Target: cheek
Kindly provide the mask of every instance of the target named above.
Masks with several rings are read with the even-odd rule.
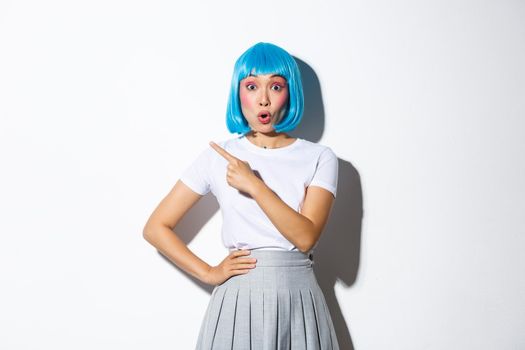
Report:
[[[288,101],[288,92],[281,94],[276,97],[276,101],[275,102],[278,108],[283,108],[281,107],[285,106]]]
[[[251,107],[253,103],[248,94],[242,90],[241,90],[239,95],[242,108],[243,107]]]

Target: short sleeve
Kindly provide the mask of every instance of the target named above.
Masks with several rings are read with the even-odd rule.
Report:
[[[334,152],[327,146],[326,149],[322,151],[319,157],[315,173],[309,185],[310,186],[315,185],[323,188],[329,191],[336,197],[338,178],[338,159]]]
[[[182,173],[180,180],[195,192],[201,195],[205,195],[210,191],[211,187],[210,175],[211,173],[211,155],[210,151],[211,147],[209,147],[201,152],[198,156]]]

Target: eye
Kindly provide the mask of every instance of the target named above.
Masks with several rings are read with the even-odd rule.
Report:
[[[255,84],[251,83],[247,83],[246,85],[246,89],[249,90],[254,90],[256,88]]]
[[[278,84],[273,84],[275,85],[272,85],[271,89],[275,91],[281,91],[283,88],[283,86]]]

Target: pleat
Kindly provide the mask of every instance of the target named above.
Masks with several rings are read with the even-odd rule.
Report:
[[[277,294],[277,290],[264,290],[263,299],[263,342],[263,350],[276,350],[278,333],[277,335],[277,315],[278,311]]]
[[[264,291],[261,289],[250,289],[250,319],[251,341],[251,350],[263,350],[263,330],[264,308],[263,310],[264,302]]]
[[[316,318],[312,299],[308,289],[306,290],[300,290],[300,294],[303,307],[303,314],[305,327],[306,341],[306,345],[305,350],[320,350],[320,345]]]
[[[237,305],[238,288],[225,288],[225,293],[222,307],[217,324],[216,330],[211,349],[232,349],[235,316]]]
[[[237,350],[245,350],[250,349],[250,338],[251,334],[250,323],[250,290],[246,289],[239,289],[238,291],[235,316],[234,321],[234,330],[233,345],[232,349]]]
[[[331,346],[330,350],[339,350],[339,347],[335,330],[329,309],[326,300],[323,294],[323,298],[321,298],[322,302],[322,306],[324,310],[324,314],[326,318],[330,335]]]
[[[205,316],[206,323],[202,325],[204,328],[202,331],[202,344],[199,340],[199,342],[197,349],[211,349],[214,341],[214,337],[217,329],[219,318],[224,300],[226,288],[216,288],[210,301],[208,310]]]
[[[289,291],[290,293],[292,301],[291,308],[291,350],[306,350],[306,332],[304,318],[305,320],[303,305],[301,295],[299,290],[293,289]]]
[[[207,328],[208,322],[205,322],[207,318],[210,314],[213,303],[211,301],[215,298],[217,290],[215,287],[212,291],[210,298],[210,302],[208,304],[204,314],[204,322],[201,324],[198,337],[198,341],[196,345],[196,349],[202,349],[204,340],[204,336],[206,332]]]
[[[277,305],[278,309],[277,316],[277,350],[289,350],[290,348],[291,335],[290,332],[290,322],[291,318],[290,307],[290,294],[289,290],[277,290]]]
[[[332,347],[329,330],[329,325],[327,321],[327,318],[322,305],[322,297],[320,289],[319,290],[315,289],[314,290],[310,289],[309,291],[314,309],[314,313],[316,321],[318,337],[319,337],[319,346],[321,350],[331,350]]]

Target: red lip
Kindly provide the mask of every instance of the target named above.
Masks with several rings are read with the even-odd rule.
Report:
[[[262,111],[258,113],[258,119],[260,123],[265,124],[269,124],[271,121],[271,114],[267,111]]]
[[[257,116],[259,117],[257,118],[264,118],[264,115],[271,117],[271,113],[268,111],[264,110],[260,112],[259,112]]]

